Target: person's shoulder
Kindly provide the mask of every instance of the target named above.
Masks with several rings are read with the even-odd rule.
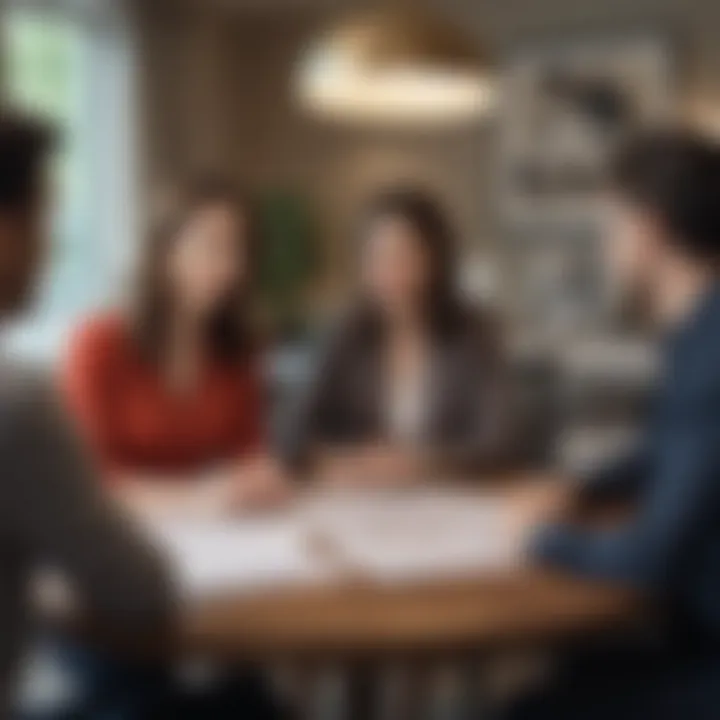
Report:
[[[3,356],[0,360],[0,405],[11,405],[17,402],[21,402],[28,398],[44,396],[52,393],[52,383],[49,374],[40,366],[23,364]]]
[[[38,426],[45,419],[56,416],[60,407],[55,386],[49,373],[40,368],[17,364],[4,358],[0,363],[0,436],[6,437],[26,428]]]
[[[72,334],[69,342],[71,355],[93,356],[99,358],[115,355],[129,346],[131,342],[129,325],[127,320],[120,312],[108,312],[89,317],[80,323]]]

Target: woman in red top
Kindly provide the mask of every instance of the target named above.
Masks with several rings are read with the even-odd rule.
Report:
[[[270,462],[261,460],[265,409],[256,353],[248,320],[248,293],[251,277],[250,213],[247,204],[238,200],[230,187],[219,181],[205,181],[189,188],[179,210],[159,224],[147,243],[145,263],[142,267],[137,302],[131,313],[95,317],[80,328],[72,342],[65,373],[65,387],[72,410],[123,499],[139,511],[214,512],[263,496],[281,486]]]

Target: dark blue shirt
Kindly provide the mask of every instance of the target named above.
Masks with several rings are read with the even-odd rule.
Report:
[[[655,408],[640,447],[633,455],[601,472],[589,485],[595,492],[622,490],[637,497],[637,511],[632,520],[615,529],[595,530],[564,524],[548,526],[539,532],[532,547],[535,557],[585,577],[630,585],[657,595],[678,610],[696,627],[720,635],[720,285],[716,285],[705,295],[679,329],[668,339],[664,360],[664,377]]]

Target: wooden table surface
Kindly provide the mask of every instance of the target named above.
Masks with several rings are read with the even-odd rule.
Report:
[[[537,569],[519,568],[505,572],[495,572],[461,581],[415,584],[394,587],[355,583],[346,585],[229,597],[202,602],[187,609],[180,640],[183,650],[216,657],[261,660],[307,656],[338,658],[455,653],[559,640],[578,634],[592,634],[622,627],[639,619],[643,609],[638,598],[623,590],[591,584]]]
[[[183,648],[219,657],[244,657],[261,660],[289,656],[317,655],[331,657],[453,653],[520,644],[551,642],[580,634],[601,633],[637,622],[646,610],[639,598],[629,591],[580,580],[555,572],[519,563],[516,567],[483,571],[475,577],[449,582],[445,580],[392,586],[353,581],[346,584],[230,596],[201,602],[186,609],[180,641]],[[527,481],[517,477],[509,485],[517,491]],[[488,495],[488,484],[479,492]],[[504,479],[502,495],[509,487]]]
[[[532,645],[618,629],[642,619],[644,608],[639,598],[628,591],[587,582],[536,567],[520,564],[511,568],[481,571],[477,576],[461,580],[385,585],[355,580],[312,587],[243,592],[190,603],[185,609],[176,646],[171,649],[177,653],[200,654],[215,659],[245,659],[259,662],[308,657],[360,660],[382,657],[455,654],[516,645]]]
[[[448,662],[470,668],[477,662],[493,661],[496,653],[550,647],[575,638],[620,632],[642,621],[647,609],[638,597],[627,591],[583,581],[546,570],[518,563],[515,567],[483,571],[463,580],[386,585],[356,580],[313,587],[243,592],[187,604],[178,635],[170,645],[142,642],[139,651],[179,657],[197,657],[220,662],[244,662],[289,670],[296,680],[291,695],[301,717],[315,719],[323,668],[340,666],[344,671],[346,718],[366,720],[376,716],[375,672],[389,661],[406,668],[410,683],[395,717],[416,720],[433,690],[426,669]],[[104,632],[80,623],[84,637],[93,642],[111,642]],[[468,697],[484,704],[482,686],[472,681]]]

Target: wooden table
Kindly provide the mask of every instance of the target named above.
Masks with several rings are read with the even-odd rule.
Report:
[[[356,580],[322,586],[233,595],[203,602],[189,608],[183,626],[181,642],[184,648],[223,657],[244,657],[255,660],[276,657],[342,655],[350,657],[392,654],[453,652],[465,648],[481,649],[494,646],[561,638],[578,633],[592,633],[635,619],[641,604],[635,595],[617,588],[599,585],[519,562],[511,567],[488,569],[464,580],[387,585]],[[471,491],[488,500],[535,493],[537,484],[520,475],[511,475]],[[582,516],[582,523],[597,523],[598,513]],[[618,519],[617,509],[609,517]]]
[[[189,609],[180,641],[183,651],[226,660],[247,660],[269,665],[281,664],[302,673],[296,679],[303,692],[297,697],[304,718],[316,718],[319,680],[328,666],[343,669],[347,684],[345,717],[369,720],[375,712],[377,669],[394,664],[403,668],[411,684],[405,693],[405,706],[395,717],[418,718],[429,697],[428,670],[447,665],[469,669],[509,651],[534,649],[584,636],[619,630],[636,621],[642,612],[638,599],[628,593],[529,568],[459,582],[385,587],[361,584],[219,599]],[[476,697],[464,700],[481,708],[485,700],[479,693],[476,676],[467,684]]]
[[[239,658],[262,660],[305,657],[362,659],[386,655],[434,655],[563,639],[573,635],[599,632],[637,620],[641,605],[636,597],[625,591],[583,582],[536,569],[524,568],[451,583],[380,587],[359,583],[311,589],[220,598],[199,604],[187,610],[180,641],[183,650],[225,659]]]
[[[224,662],[246,661],[266,665],[285,664],[307,671],[330,664],[350,668],[355,677],[384,663],[399,663],[417,668],[452,659],[475,659],[501,651],[542,647],[578,637],[619,630],[643,617],[641,600],[627,591],[578,580],[559,574],[521,564],[513,568],[489,570],[464,580],[388,585],[351,581],[322,586],[235,594],[197,602],[186,608],[174,653],[184,656],[198,656]],[[361,704],[353,716],[368,720],[367,707]]]

